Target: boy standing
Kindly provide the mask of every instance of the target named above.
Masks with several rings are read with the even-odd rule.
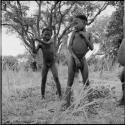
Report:
[[[51,69],[54,79],[54,80],[56,84],[57,89],[59,96],[60,100],[62,96],[61,92],[61,88],[60,81],[59,81],[57,68],[55,64],[55,53],[56,55],[55,50],[54,42],[51,38],[52,34],[52,30],[48,27],[46,28],[44,28],[42,32],[42,38],[44,39],[40,40],[42,39],[36,39],[38,38],[34,39],[40,42],[39,43],[35,51],[33,52],[36,53],[37,53],[39,49],[41,49],[43,53],[43,61],[42,74],[41,89],[42,98],[44,99],[45,97],[45,87],[47,76],[49,69]]]
[[[80,69],[82,76],[84,85],[86,83],[87,87],[89,85],[88,74],[88,67],[85,56],[89,49],[92,50],[93,50],[94,46],[93,48],[92,38],[91,34],[86,31],[87,19],[85,15],[76,15],[73,20],[74,28],[74,30],[71,36],[68,47],[70,54],[71,55],[69,60],[68,67],[68,79],[66,92],[66,96],[67,106],[71,105],[70,104],[71,90],[71,88],[73,83],[74,77],[76,72]]]

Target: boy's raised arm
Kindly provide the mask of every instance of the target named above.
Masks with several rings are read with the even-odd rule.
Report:
[[[40,45],[38,45],[33,51],[34,54],[38,54],[37,53],[40,47]]]
[[[39,38],[35,38],[35,40],[41,43],[47,44],[51,44],[52,42],[52,40],[48,41],[50,42],[45,42]]]

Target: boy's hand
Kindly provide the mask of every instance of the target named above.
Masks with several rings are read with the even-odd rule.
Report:
[[[33,48],[33,54],[36,54],[37,53],[35,48],[34,50]]]
[[[81,63],[78,58],[75,58],[76,67],[81,67]]]
[[[87,39],[88,34],[86,32],[80,31],[79,34],[86,39]]]

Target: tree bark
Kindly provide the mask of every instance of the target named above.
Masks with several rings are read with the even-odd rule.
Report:
[[[118,55],[118,61],[121,65],[125,66],[125,0],[124,3],[124,11],[123,24],[123,39],[121,44],[119,48]]]

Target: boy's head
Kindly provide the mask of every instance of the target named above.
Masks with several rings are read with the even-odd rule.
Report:
[[[88,21],[86,16],[84,15],[76,15],[73,20],[74,25],[75,29],[80,30],[84,29],[87,24]]]
[[[48,27],[47,27],[43,29],[42,32],[43,39],[48,41],[49,40],[51,39],[52,33],[52,29]]]

